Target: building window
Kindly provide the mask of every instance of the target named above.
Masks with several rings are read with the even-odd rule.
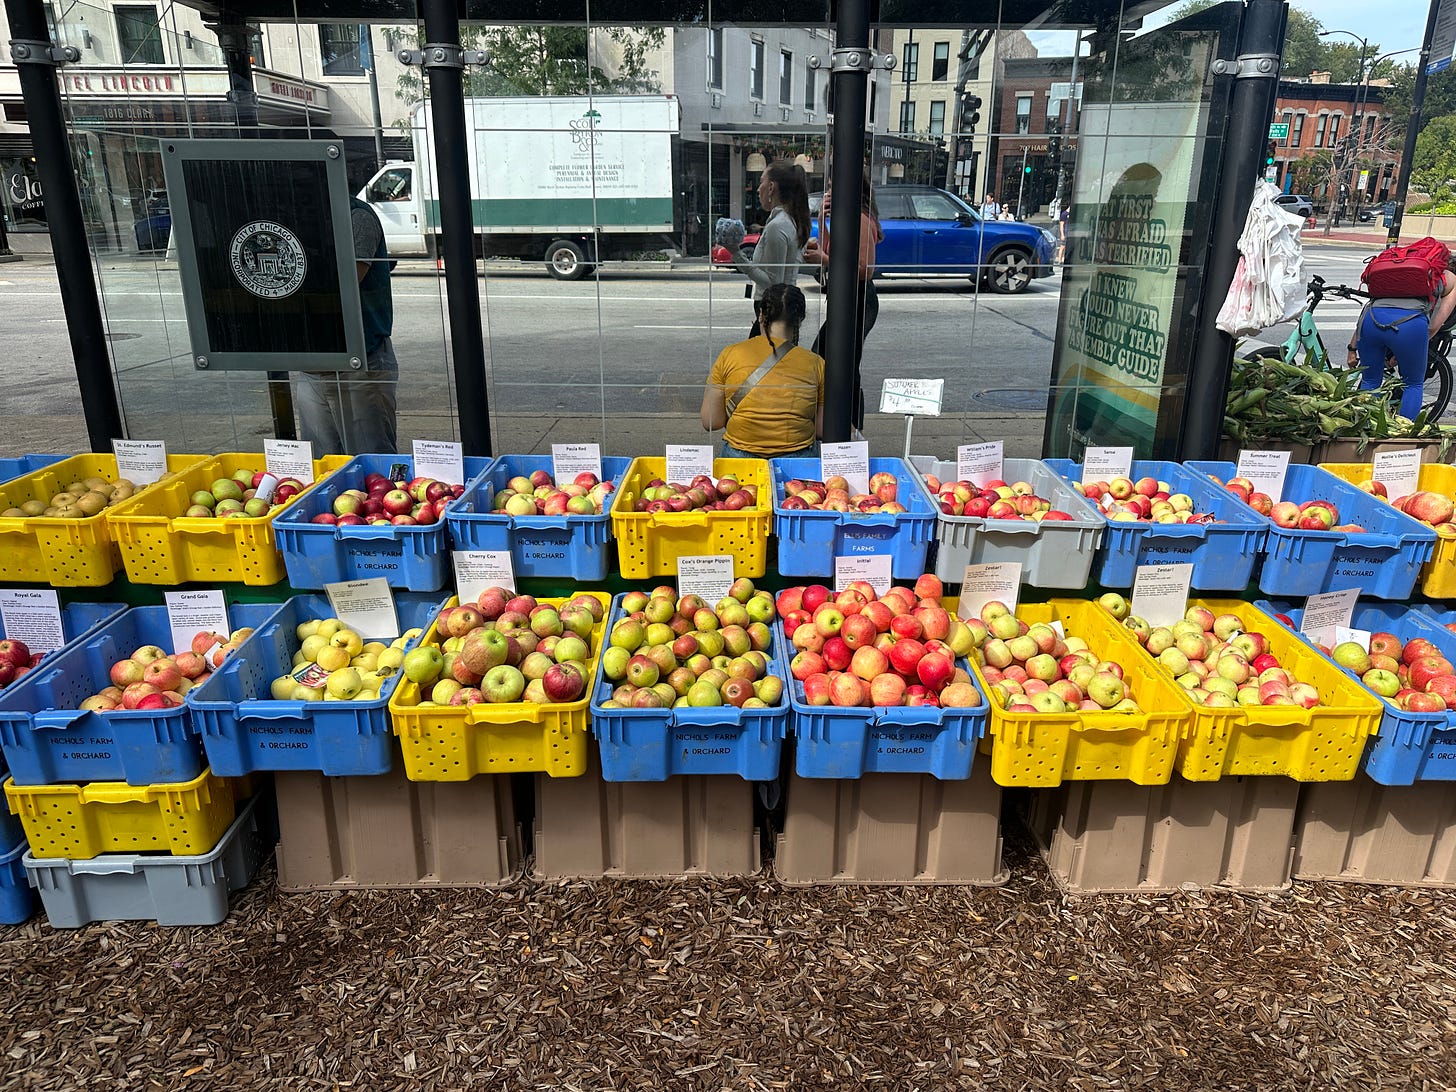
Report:
[[[165,61],[156,8],[150,5],[117,5],[114,9],[117,27],[121,63],[125,65],[136,64],[161,64]]]
[[[1289,143],[1292,147],[1297,147],[1301,144],[1304,125],[1307,115],[1303,113],[1299,113],[1294,116],[1291,129]]]
[[[806,66],[805,73],[803,108],[807,111],[812,111],[816,108],[817,88],[817,71]]]
[[[912,101],[901,102],[900,111],[900,119],[899,132],[904,133],[913,133],[915,129],[916,102]]]
[[[765,46],[762,40],[752,40],[751,47],[750,97],[757,100],[762,100],[764,96],[765,66]]]
[[[359,23],[319,23],[318,29],[323,72],[327,75],[362,75],[364,70],[360,62],[359,49]]]
[[[1365,119],[1365,127],[1364,142],[1368,144],[1373,143],[1377,119],[1375,115],[1368,115]]]
[[[932,81],[946,81],[948,76],[949,42],[935,42],[933,49]]]
[[[912,83],[918,81],[918,62],[919,44],[911,42],[904,45],[902,59],[903,82]]]
[[[787,106],[792,103],[792,81],[793,53],[784,49],[780,54],[779,95],[779,104]]]
[[[266,58],[264,46],[264,38],[260,27],[250,24],[249,33],[249,47],[251,64],[255,67],[266,67]]]
[[[712,28],[708,30],[707,41],[707,62],[708,88],[720,90],[723,88],[723,28]]]
[[[1341,118],[1341,115],[1336,114],[1330,116],[1330,124],[1327,136],[1326,147],[1332,147],[1336,146],[1338,142]]]
[[[1026,134],[1030,132],[1030,119],[1033,96],[1032,94],[1018,94],[1016,100],[1016,110],[1015,133],[1020,134]]]
[[[1314,143],[1314,147],[1320,147],[1324,145],[1327,126],[1328,124],[1328,114],[1321,113],[1317,117],[1317,122],[1316,133]]]
[[[1288,145],[1292,142],[1293,126],[1292,124],[1293,116],[1292,112],[1284,112],[1282,120],[1286,127],[1286,135],[1283,144]]]
[[[928,133],[933,136],[939,136],[944,134],[945,109],[946,105],[945,100],[935,100],[930,103],[928,125]]]

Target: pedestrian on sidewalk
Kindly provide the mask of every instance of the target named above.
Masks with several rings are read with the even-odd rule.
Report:
[[[1399,411],[1403,417],[1414,418],[1421,412],[1430,343],[1450,321],[1456,308],[1456,272],[1451,271],[1456,259],[1448,255],[1447,266],[1432,296],[1424,299],[1413,297],[1372,297],[1362,310],[1355,333],[1348,347],[1347,363],[1353,367],[1358,363],[1363,369],[1360,389],[1376,389],[1384,381],[1387,356],[1394,356],[1402,386]]]
[[[998,218],[1002,208],[996,200],[994,193],[988,191],[984,197],[980,207],[980,214],[983,220],[994,220]]]
[[[762,332],[758,312],[766,290],[776,284],[795,285],[803,259],[803,249],[810,236],[811,224],[808,202],[807,177],[802,167],[789,161],[777,160],[767,166],[761,177],[757,192],[760,205],[770,212],[750,259],[739,253],[732,264],[751,280],[755,316],[749,337],[756,337]]]

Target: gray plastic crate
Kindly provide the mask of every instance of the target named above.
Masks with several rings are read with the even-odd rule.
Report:
[[[1106,519],[1040,459],[1004,459],[1002,478],[1008,482],[1026,481],[1055,507],[1074,517],[1069,521],[1039,522],[1012,520],[991,520],[938,513],[936,527],[937,547],[934,574],[946,583],[960,584],[967,564],[1018,562],[1022,564],[1022,583],[1037,588],[1084,589],[1106,528]],[[907,460],[923,487],[927,473],[944,480],[956,480],[956,463],[927,456],[912,456]]]
[[[269,791],[250,800],[212,852],[195,857],[160,854],[109,854],[86,860],[35,859],[28,853],[22,858],[31,886],[37,890],[52,928],[77,928],[96,921],[153,920],[164,926],[216,925],[227,917],[230,892],[243,889],[271,853],[278,837],[273,793]]]

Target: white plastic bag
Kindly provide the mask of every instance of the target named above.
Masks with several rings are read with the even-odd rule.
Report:
[[[1271,183],[1259,182],[1238,245],[1242,257],[1217,321],[1218,328],[1235,337],[1247,336],[1296,317],[1303,312],[1306,301],[1302,249],[1299,233],[1304,219],[1280,207],[1275,200],[1279,192]]]

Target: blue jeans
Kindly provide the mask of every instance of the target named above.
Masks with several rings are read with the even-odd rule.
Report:
[[[390,339],[386,338],[369,356],[365,370],[357,372],[296,373],[293,387],[302,438],[312,443],[315,457],[330,454],[394,453],[398,451],[396,423],[397,390],[399,367]]]
[[[1364,314],[1357,335],[1356,349],[1364,372],[1360,387],[1367,390],[1377,388],[1384,379],[1386,351],[1394,355],[1403,387],[1399,411],[1402,416],[1413,418],[1421,411],[1429,342],[1429,328],[1427,315],[1403,308],[1371,307]]]
[[[725,458],[744,458],[748,459],[781,458],[819,457],[819,444],[817,440],[797,451],[770,456],[764,456],[741,450],[731,446],[725,440],[720,443],[718,457]]]

